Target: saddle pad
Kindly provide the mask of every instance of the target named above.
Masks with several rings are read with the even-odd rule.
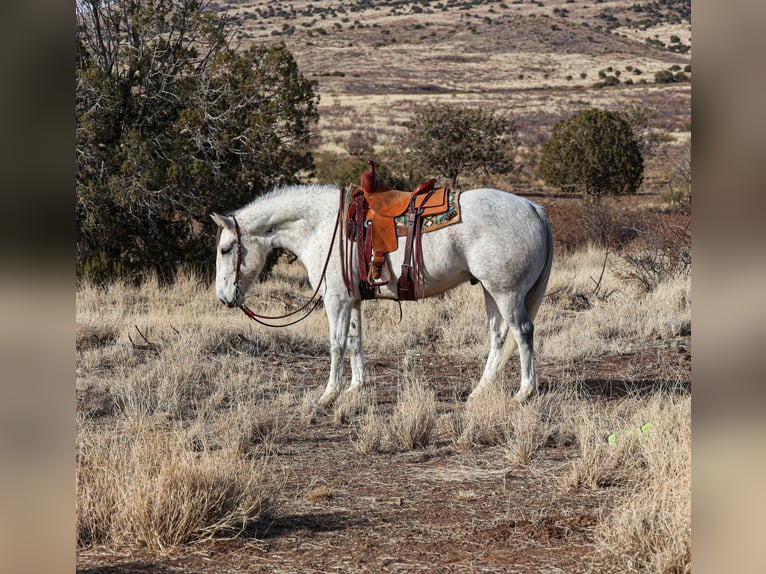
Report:
[[[447,189],[447,199],[448,207],[442,214],[428,215],[422,216],[422,233],[433,231],[460,222],[461,218],[459,200],[460,190]],[[395,219],[398,235],[406,235],[406,231],[409,217],[405,214]],[[428,210],[424,211],[427,215]]]

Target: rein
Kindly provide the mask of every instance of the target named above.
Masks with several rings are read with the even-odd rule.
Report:
[[[341,199],[335,223],[335,227],[328,252],[317,287],[307,302],[296,310],[277,316],[270,316],[258,314],[253,311],[243,303],[239,307],[245,314],[249,318],[264,326],[275,328],[286,327],[297,323],[307,318],[317,307],[321,300],[318,296],[319,291],[324,280],[342,217],[345,189],[341,187]],[[236,297],[241,293],[240,284],[240,270],[243,248],[241,238],[241,232],[236,217],[232,215],[237,238],[237,262],[234,282]],[[268,323],[267,321],[276,321],[289,318],[307,309],[306,313],[300,317],[287,323],[279,324]]]

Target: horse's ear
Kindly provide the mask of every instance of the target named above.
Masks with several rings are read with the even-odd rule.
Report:
[[[221,228],[227,228],[233,230],[235,226],[234,227],[234,222],[232,218],[227,216],[223,216],[213,212],[210,216],[213,221]]]

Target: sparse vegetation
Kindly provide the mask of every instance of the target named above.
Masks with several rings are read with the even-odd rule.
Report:
[[[685,82],[689,81],[689,77],[684,72],[680,71],[673,71],[669,69],[667,70],[661,70],[655,73],[654,76],[655,82],[662,84],[678,82]]]

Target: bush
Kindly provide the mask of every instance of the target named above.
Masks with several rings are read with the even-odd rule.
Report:
[[[498,117],[491,112],[476,108],[466,108],[448,104],[426,106],[417,112],[409,124],[405,140],[410,153],[410,163],[412,171],[424,170],[434,175],[441,175],[449,178],[454,189],[458,187],[458,177],[467,172],[504,174],[513,171],[513,156],[518,143],[516,137],[516,125],[510,118],[503,116]]]
[[[654,77],[656,83],[672,83],[675,81],[675,77],[673,73],[669,70],[662,70],[655,73]]]
[[[681,214],[665,215],[655,214],[648,215],[636,230],[637,238],[618,253],[623,265],[615,273],[622,279],[638,285],[648,292],[652,292],[663,282],[674,277],[684,275],[691,270],[691,221],[689,216]]]
[[[180,264],[200,266],[210,258],[209,235],[203,232],[208,213],[237,207],[274,185],[296,181],[296,174],[313,166],[308,147],[311,125],[318,120],[316,84],[303,78],[292,55],[284,45],[256,46],[241,52],[227,45],[231,24],[205,3],[194,0],[168,2],[128,0],[124,9],[115,10],[111,1],[89,0],[88,9],[77,12],[76,61],[76,184],[77,274],[101,281],[118,275],[139,277],[150,269],[167,279]]]
[[[543,202],[552,222],[557,248],[566,253],[570,253],[590,245],[595,245],[620,249],[628,244],[637,237],[638,222],[645,216],[640,212],[621,209],[609,202],[587,203],[578,202],[569,204],[559,201],[554,202]]]
[[[606,76],[603,81],[595,83],[593,86],[595,88],[600,88],[614,86],[619,85],[620,82],[616,76]]]
[[[567,119],[559,121],[553,128],[550,139],[543,144],[541,149],[540,174],[546,183],[566,193],[580,193],[585,197],[596,199],[606,195],[619,195],[634,194],[642,182],[644,165],[641,144],[626,114],[593,108],[579,112]]]
[[[343,186],[359,185],[361,172],[369,169],[368,160],[372,158],[375,162],[375,166],[379,181],[396,189],[406,190],[412,188],[412,181],[395,172],[389,167],[387,158],[371,153],[367,156],[357,155],[352,156],[332,153],[323,153],[316,156],[316,174],[319,181],[336,183]]]
[[[127,438],[93,435],[80,439],[83,444],[77,455],[77,483],[76,516],[78,547],[105,546],[115,548],[143,547],[153,552],[166,552],[186,544],[241,532],[260,519],[269,509],[278,490],[271,480],[264,461],[249,460],[244,454],[231,449],[194,451],[185,442],[186,436],[154,431],[139,433]]]

